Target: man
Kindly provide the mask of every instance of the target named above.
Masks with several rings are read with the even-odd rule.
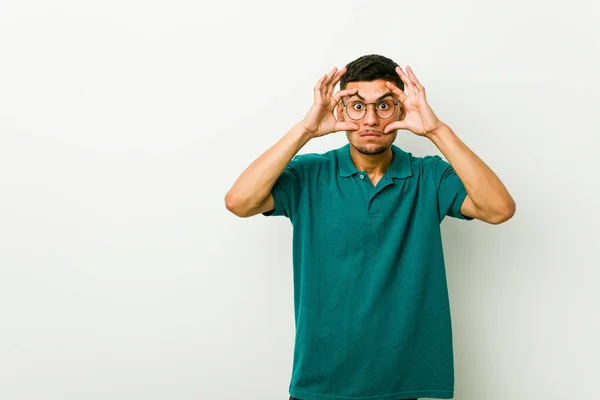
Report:
[[[500,179],[433,112],[426,100],[425,90],[409,66],[404,72],[393,60],[377,55],[366,55],[353,61],[339,71],[335,68],[319,80],[314,88],[314,103],[305,117],[244,171],[224,198],[227,208],[241,218],[258,214],[287,216],[293,224],[293,267],[296,334],[292,375],[289,391],[292,399],[313,400],[386,400],[426,398],[452,398],[454,394],[454,377],[451,320],[440,229],[440,223],[446,215],[466,220],[478,219],[493,224],[503,223],[514,215],[515,203]],[[416,157],[393,144],[399,129],[410,131],[433,142],[449,162],[438,156]],[[323,154],[295,155],[310,139],[345,130],[349,144]],[[333,94],[339,81],[341,90]]]

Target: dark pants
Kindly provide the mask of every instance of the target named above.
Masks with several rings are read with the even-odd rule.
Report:
[[[300,400],[302,399],[298,399],[290,396],[289,400]],[[398,399],[401,400],[419,400],[415,398],[411,399]]]

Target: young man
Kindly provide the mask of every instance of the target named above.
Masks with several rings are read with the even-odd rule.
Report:
[[[335,68],[319,80],[314,88],[314,103],[305,117],[244,171],[225,197],[226,208],[242,218],[258,214],[287,216],[293,224],[293,266],[296,333],[292,376],[289,390],[292,399],[313,400],[392,400],[424,397],[450,399],[454,394],[453,350],[450,311],[440,229],[440,224],[445,215],[467,220],[477,219],[493,224],[502,223],[513,216],[516,204],[500,180],[433,112],[426,100],[425,90],[409,66],[404,72],[394,61],[380,55],[367,55],[353,61],[339,71]],[[438,156],[416,157],[393,144],[399,129],[410,131],[433,142],[449,162]],[[345,130],[349,144],[323,154],[295,155],[310,139]],[[339,81],[341,90],[333,94]]]

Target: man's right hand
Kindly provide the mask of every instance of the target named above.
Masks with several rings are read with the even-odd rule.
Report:
[[[347,69],[344,67],[339,71],[334,67],[330,73],[323,76],[317,83],[314,88],[314,103],[305,117],[299,124],[310,133],[312,137],[318,137],[326,135],[332,132],[358,130],[359,126],[356,123],[339,121],[334,114],[334,110],[343,97],[355,94],[358,89],[348,89],[339,91],[333,95],[334,89]]]
[[[272,188],[288,164],[303,146],[312,138],[322,136],[333,132],[345,130],[350,131],[359,129],[358,124],[339,121],[334,117],[334,110],[343,97],[355,94],[358,89],[343,90],[333,94],[333,90],[345,72],[345,68],[338,72],[336,67],[331,72],[320,79],[314,89],[314,103],[306,116],[301,122],[294,125],[281,139],[262,154],[243,172],[225,196],[225,203],[228,210],[240,217],[248,217],[256,214],[274,209],[275,205]]]

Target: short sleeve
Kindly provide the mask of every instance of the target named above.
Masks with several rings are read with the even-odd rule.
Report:
[[[470,221],[474,218],[461,214],[460,209],[467,195],[467,192],[463,184],[451,165],[439,156],[433,156],[433,160],[435,182],[437,186],[439,220],[442,221],[445,216],[447,216]]]
[[[291,219],[295,216],[298,210],[301,196],[303,183],[302,170],[302,158],[296,155],[285,168],[272,188],[271,193],[273,195],[275,208],[262,214],[266,216],[284,216]]]

